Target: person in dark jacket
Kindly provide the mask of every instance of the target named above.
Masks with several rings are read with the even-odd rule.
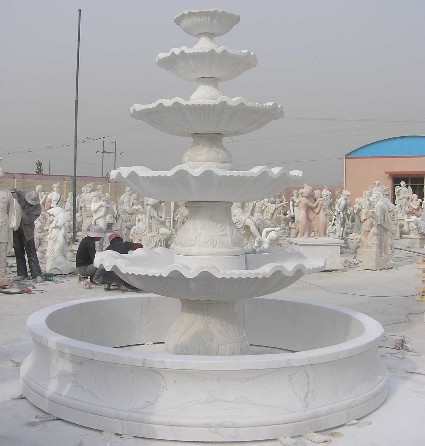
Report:
[[[34,238],[34,223],[41,213],[41,207],[38,191],[33,191],[26,193],[20,190],[12,189],[11,191],[12,195],[18,202],[21,208],[21,220],[20,225],[16,231],[13,231],[13,244],[17,266],[17,275],[19,279],[23,279],[28,278],[27,259],[32,278],[38,283],[43,282],[43,278],[35,245]]]
[[[121,254],[127,254],[131,251],[143,247],[141,243],[134,243],[130,241],[123,241],[122,237],[117,233],[112,233],[109,237],[109,241],[110,243],[106,250],[112,250]],[[124,287],[135,290],[136,288],[129,284],[119,277],[116,273],[112,271],[108,271],[104,270],[103,275],[103,282],[105,286],[105,290],[109,290],[111,285],[116,285],[120,288]]]
[[[102,270],[94,266],[94,261],[96,250],[95,242],[101,240],[105,235],[104,229],[99,225],[92,225],[88,234],[85,238],[82,239],[79,245],[76,256],[76,273],[83,277],[90,277],[91,281],[98,284],[103,283],[102,278]]]

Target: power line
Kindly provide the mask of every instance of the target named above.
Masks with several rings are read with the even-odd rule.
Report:
[[[300,138],[307,136],[350,132],[358,130],[382,129],[390,127],[396,127],[403,126],[407,124],[424,124],[425,120],[421,119],[386,120],[370,118],[346,118],[316,117],[304,117],[285,117],[285,120],[325,121],[330,122],[364,122],[389,124],[387,125],[365,126],[359,126],[351,128],[337,129],[331,129],[312,132],[296,133],[271,137],[255,138],[231,138],[225,143],[230,144],[234,144],[246,142],[256,142],[277,140],[278,141],[285,141],[285,139]],[[150,126],[137,123],[132,125],[107,132],[109,134],[94,137],[88,136],[78,141],[78,144],[88,144],[108,138],[112,138],[141,130],[145,128],[150,128]],[[60,144],[58,145],[47,145],[43,147],[23,149],[10,150],[4,154],[9,155],[22,153],[34,153],[42,151],[61,149],[71,147],[73,144]],[[331,137],[336,138],[355,137],[376,134],[377,132],[352,135],[338,135]],[[157,147],[149,147],[146,149],[157,150],[172,148],[177,149],[176,144]],[[325,140],[330,138],[321,138],[317,139],[311,139],[306,141],[312,141]],[[2,149],[8,150],[8,148],[1,146]]]

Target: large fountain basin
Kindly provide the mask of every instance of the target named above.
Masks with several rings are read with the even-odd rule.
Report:
[[[287,172],[281,167],[270,168],[265,166],[258,166],[246,171],[218,169],[207,166],[197,168],[186,164],[182,164],[168,171],[155,171],[143,166],[121,167],[111,172],[111,178],[127,185],[137,192],[149,197],[154,196],[159,200],[170,201],[220,201],[239,202],[252,201],[272,196],[285,187],[300,180],[303,172],[295,170]]]
[[[292,436],[340,425],[365,415],[380,405],[387,395],[387,372],[378,353],[378,342],[384,331],[377,322],[360,313],[331,306],[288,300],[252,299],[237,307],[237,314],[247,333],[252,345],[252,354],[231,357],[179,356],[164,353],[162,344],[166,332],[180,311],[178,300],[152,295],[133,295],[77,301],[46,308],[32,315],[28,321],[28,329],[34,345],[31,355],[26,358],[21,368],[22,393],[34,404],[47,412],[71,422],[101,430],[156,439],[229,442],[269,439],[285,436]]]
[[[131,107],[131,117],[143,121],[162,132],[177,136],[190,136],[194,134],[219,134],[229,137],[252,132],[261,128],[273,120],[281,118],[283,114],[282,107],[274,102],[262,104],[250,102],[242,98],[233,98],[223,97],[217,100],[206,100],[202,102],[188,101],[181,98],[167,99],[161,99],[152,104],[144,105],[136,104]]]

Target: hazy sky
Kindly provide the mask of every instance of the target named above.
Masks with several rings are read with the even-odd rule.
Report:
[[[311,183],[339,184],[343,179],[342,159],[345,153],[365,144],[392,136],[425,134],[425,2],[421,0],[298,0],[157,1],[121,0],[1,0],[0,25],[1,55],[0,154],[5,171],[34,173],[36,159],[42,160],[46,174],[50,162],[51,174],[71,174],[73,170],[74,103],[77,36],[77,9],[82,8],[80,72],[79,137],[78,162],[78,175],[101,175],[101,140],[87,140],[107,136],[106,150],[113,151],[112,141],[117,141],[118,166],[144,165],[154,169],[168,169],[181,162],[182,153],[191,145],[191,139],[166,135],[129,116],[129,107],[135,103],[148,104],[160,98],[189,97],[197,85],[179,79],[155,64],[156,54],[182,45],[193,46],[196,41],[173,23],[174,16],[186,9],[218,8],[239,14],[242,20],[231,32],[215,41],[221,45],[254,51],[258,58],[258,66],[234,80],[219,84],[223,93],[233,97],[238,96],[257,102],[276,101],[283,106],[286,118],[271,123],[261,130],[225,141],[238,168],[248,169],[256,165],[281,165],[305,171],[304,180]],[[105,172],[112,169],[114,155],[105,155]]]

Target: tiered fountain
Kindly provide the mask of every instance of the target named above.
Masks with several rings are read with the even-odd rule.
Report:
[[[35,348],[22,367],[22,389],[29,400],[46,411],[73,422],[94,428],[154,439],[206,442],[232,442],[265,440],[327,428],[366,414],[381,404],[386,395],[386,372],[378,355],[378,341],[383,329],[378,323],[361,314],[332,307],[279,299],[247,299],[276,292],[288,286],[306,273],[321,270],[324,259],[278,252],[244,255],[242,237],[233,223],[230,210],[232,202],[254,200],[274,195],[299,172],[287,173],[281,168],[256,167],[248,171],[232,171],[232,157],[223,144],[222,138],[251,132],[282,116],[281,107],[274,103],[260,104],[222,96],[217,83],[236,77],[257,63],[254,53],[215,46],[213,39],[226,33],[239,21],[239,16],[218,10],[183,12],[174,19],[183,30],[199,39],[193,48],[182,47],[158,56],[157,64],[183,79],[198,82],[199,86],[188,101],[178,98],[132,107],[131,114],[160,130],[178,136],[192,136],[193,144],[183,156],[183,163],[170,171],[152,171],[144,167],[119,168],[113,176],[144,195],[163,200],[188,202],[189,218],[176,237],[174,251],[162,248],[138,250],[125,256],[109,251],[98,254],[95,261],[138,288],[156,294],[106,298],[68,303],[42,310],[31,317],[28,324]]]

